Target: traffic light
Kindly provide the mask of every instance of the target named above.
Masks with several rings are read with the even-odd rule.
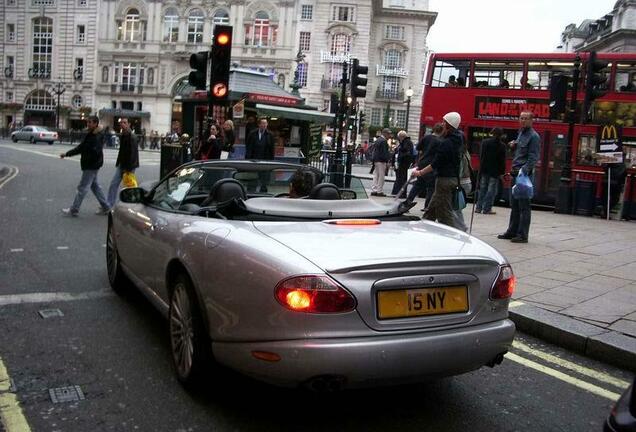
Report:
[[[368,66],[361,66],[358,59],[353,59],[351,82],[351,96],[354,98],[365,98],[367,90],[366,88],[367,82]]]
[[[557,75],[553,75],[550,81],[550,97],[549,101],[550,113],[550,118],[554,119],[565,112],[567,103],[567,94],[569,77],[565,75],[559,74]]]
[[[332,93],[330,97],[330,113],[332,114],[336,114],[339,112],[340,102],[337,94],[333,93]]]
[[[219,25],[215,25],[213,35],[213,41],[211,55],[210,90],[212,100],[222,101],[227,99],[229,92],[229,80],[233,26]]]
[[[208,59],[208,51],[203,51],[201,52],[195,53],[190,56],[190,67],[195,70],[190,72],[188,79],[189,84],[194,87],[198,90],[205,90],[206,88],[207,67]]]
[[[597,53],[593,50],[589,55],[586,72],[584,110],[585,122],[589,121],[589,113],[594,100],[603,96],[607,91],[606,86],[608,78],[605,69],[608,65],[608,61],[598,60],[597,57]]]
[[[366,115],[365,113],[361,111],[359,114],[358,125],[358,134],[362,134],[363,131],[366,126],[365,121]]]

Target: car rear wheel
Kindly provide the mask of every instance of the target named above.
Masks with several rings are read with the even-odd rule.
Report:
[[[182,274],[177,277],[173,285],[169,308],[169,329],[172,357],[178,380],[187,388],[191,389],[199,387],[204,381],[203,379],[211,369],[213,365],[210,342],[205,330],[202,316],[194,290],[188,277]]]
[[[106,251],[107,267],[109,282],[113,290],[119,294],[122,294],[129,285],[130,287],[130,281],[124,273],[121,267],[120,260],[116,245],[114,233],[112,227],[112,221],[108,225]]]
[[[17,143],[18,140],[16,136],[13,136],[12,139],[13,142],[16,143]]]

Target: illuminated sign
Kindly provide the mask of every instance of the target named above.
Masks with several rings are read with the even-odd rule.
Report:
[[[598,127],[597,145],[596,149],[597,153],[617,153],[622,152],[622,127],[611,124],[608,124]]]

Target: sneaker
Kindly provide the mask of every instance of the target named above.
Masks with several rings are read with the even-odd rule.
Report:
[[[505,233],[497,236],[498,239],[505,239],[510,240],[514,238],[515,238],[515,236],[511,234]]]
[[[78,216],[78,212],[75,212],[73,211],[69,208],[65,208],[61,210],[64,215],[69,216],[76,217]]]
[[[509,240],[513,243],[528,243],[528,239],[527,238],[519,237],[521,236],[517,236]]]
[[[482,210],[478,209],[477,210],[476,208],[475,213],[477,213],[481,214],[482,212]]]
[[[411,202],[403,201],[398,207],[398,211],[401,212],[408,212],[411,208],[415,206],[416,204],[415,202]]]
[[[496,212],[491,210],[489,211],[484,211],[483,214],[492,215],[496,214]]]
[[[97,209],[95,213],[97,215],[107,215],[110,211],[110,209],[100,207],[100,208]]]

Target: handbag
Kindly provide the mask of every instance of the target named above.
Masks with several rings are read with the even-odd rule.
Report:
[[[459,173],[458,171],[457,178],[457,185],[452,194],[452,209],[455,211],[459,211],[463,210],[466,206],[466,193],[462,186],[460,180]],[[460,172],[461,170],[461,159],[462,155],[460,155]]]
[[[138,186],[137,180],[135,175],[134,172],[130,171],[125,171],[122,176],[122,181],[124,188],[133,188]]]

